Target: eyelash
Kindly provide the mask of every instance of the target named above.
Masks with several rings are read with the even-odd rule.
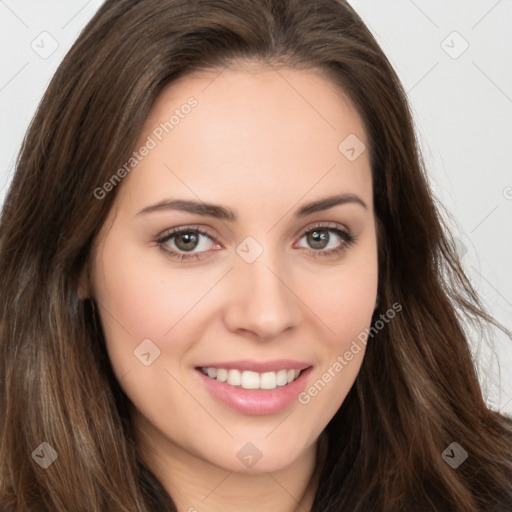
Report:
[[[303,232],[299,240],[312,232],[324,230],[338,235],[343,241],[340,247],[328,250],[323,250],[305,249],[311,258],[327,258],[339,256],[347,250],[352,245],[356,243],[357,237],[348,230],[344,230],[335,225],[327,224],[318,224]],[[207,232],[198,227],[192,226],[175,228],[164,235],[155,240],[158,247],[169,256],[180,261],[187,260],[199,260],[209,256],[204,256],[208,251],[186,254],[178,253],[174,250],[170,250],[164,246],[171,239],[181,234],[188,233],[200,234],[215,242],[214,237]]]

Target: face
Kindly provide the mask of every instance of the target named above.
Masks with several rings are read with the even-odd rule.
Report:
[[[88,291],[98,302],[108,351],[117,379],[133,405],[133,419],[141,437],[158,457],[165,453],[184,454],[231,471],[252,472],[274,471],[291,464],[312,447],[345,398],[358,373],[364,356],[364,344],[357,339],[370,324],[377,293],[377,251],[370,164],[362,121],[339,89],[319,72],[240,65],[237,69],[205,71],[184,77],[164,90],[153,106],[136,146],[137,162],[120,183],[115,203],[97,241],[93,256],[92,279]]]

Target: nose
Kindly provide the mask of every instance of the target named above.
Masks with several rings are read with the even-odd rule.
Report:
[[[225,309],[224,319],[227,327],[234,332],[238,331],[249,332],[262,339],[273,339],[286,330],[299,325],[302,318],[300,306],[301,301],[291,281],[290,273],[284,271],[285,266],[276,264],[276,258],[271,258],[268,252],[264,251],[262,255],[252,263],[248,263],[238,258],[228,284],[230,299]]]

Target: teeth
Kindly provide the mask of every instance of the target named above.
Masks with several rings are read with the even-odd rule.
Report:
[[[286,385],[288,381],[287,378],[287,370],[281,370],[276,373],[277,378],[277,384],[278,386],[282,386]]]
[[[267,373],[262,373],[260,377],[260,388],[263,389],[269,389],[267,390],[275,389],[277,386],[277,376],[276,372],[265,372]]]
[[[241,386],[245,389],[259,389],[260,385],[260,376],[258,373],[251,371],[243,371],[241,375]]]
[[[245,389],[257,389],[272,390],[279,386],[281,387],[294,381],[300,374],[300,370],[288,370],[284,369],[277,372],[269,372],[259,373],[251,371],[240,371],[236,369],[232,369],[228,370],[209,367],[210,368],[201,368],[202,372],[209,377],[233,386],[240,386]]]
[[[228,371],[225,369],[217,369],[217,372],[216,379],[221,382],[226,382],[228,378]]]
[[[235,369],[229,369],[228,372],[227,383],[233,386],[237,386],[241,385],[241,372]]]

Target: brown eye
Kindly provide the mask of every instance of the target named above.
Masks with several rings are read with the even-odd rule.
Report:
[[[206,253],[216,245],[212,236],[200,229],[187,227],[187,228],[174,229],[160,237],[156,242],[160,248],[170,255],[180,260],[192,258],[193,259],[198,259],[208,255]]]
[[[341,228],[336,225],[324,225],[320,224],[308,230],[303,234],[300,240],[305,239],[306,246],[300,245],[310,257],[317,258],[340,257],[350,246],[356,242],[356,236],[347,230]]]
[[[316,249],[324,249],[329,242],[330,236],[328,230],[323,229],[321,230],[316,230],[310,231],[307,235],[307,241],[311,248]]]
[[[175,244],[178,249],[185,251],[190,251],[196,248],[199,241],[199,237],[194,232],[190,231],[188,232],[184,232],[180,234],[174,236],[175,240]]]

